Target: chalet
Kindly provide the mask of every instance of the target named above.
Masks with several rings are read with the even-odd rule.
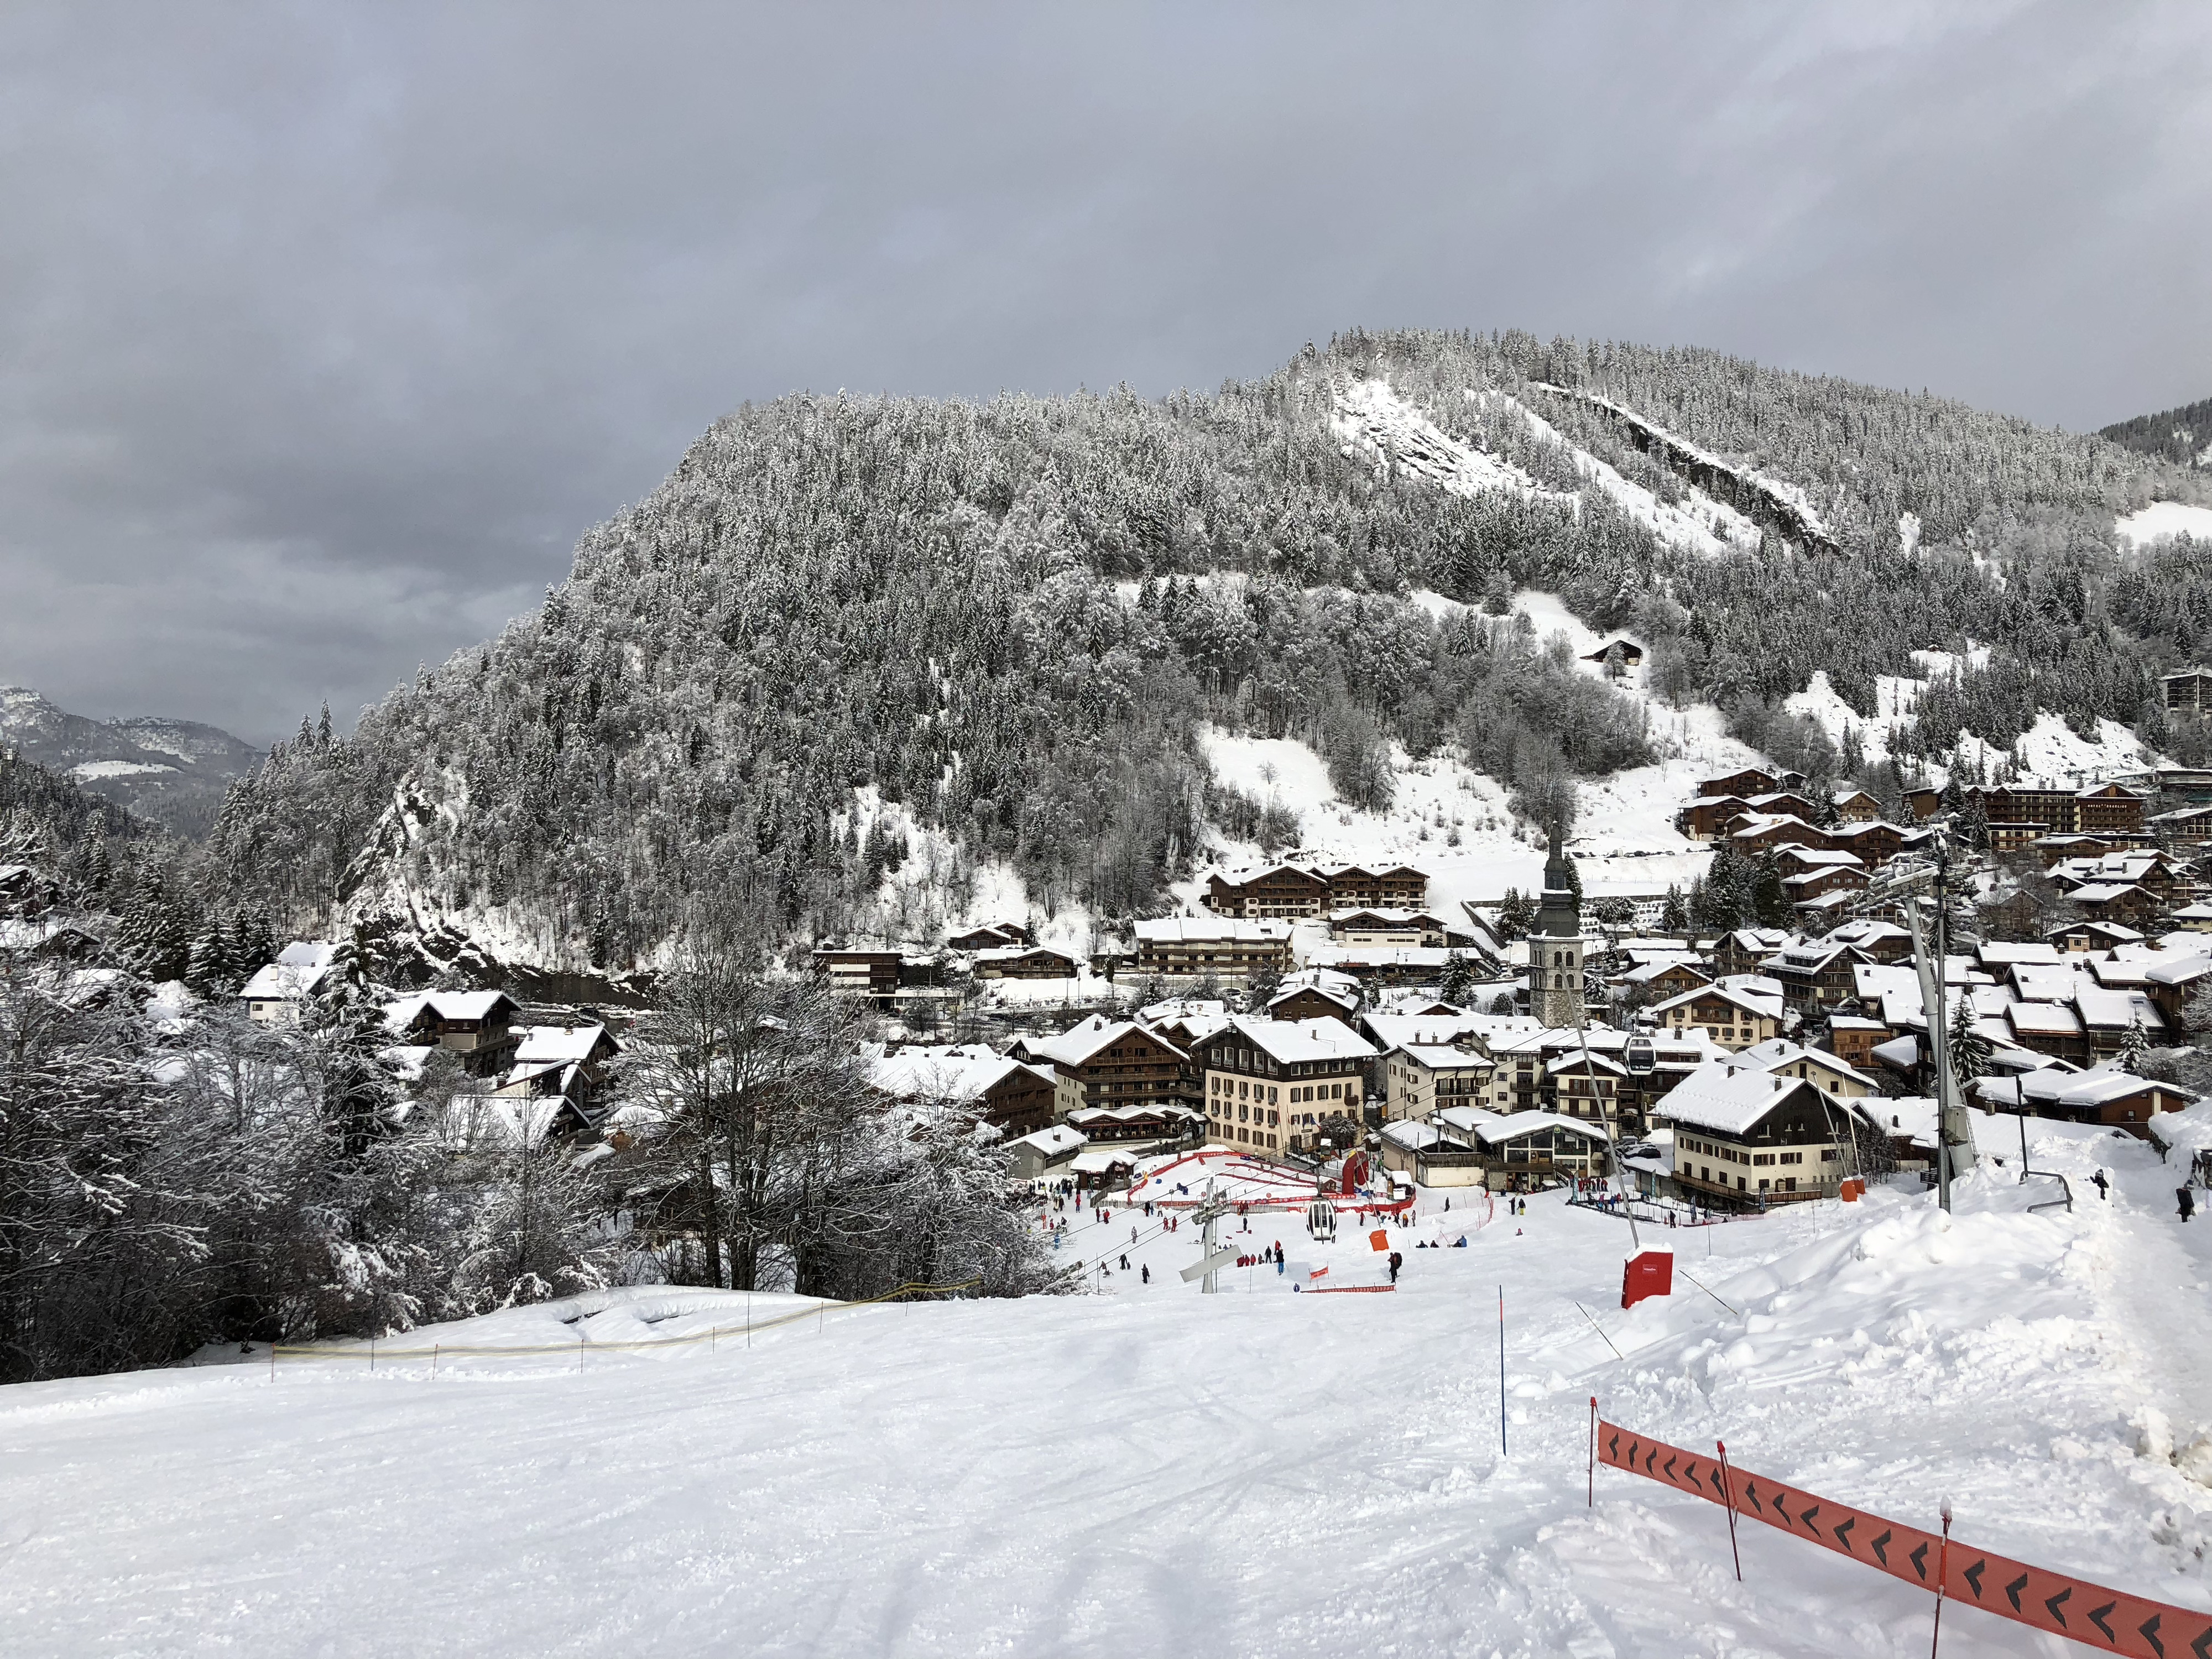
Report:
[[[0,917],[21,921],[35,921],[64,900],[66,893],[58,881],[23,863],[0,864]]]
[[[1141,1106],[1080,1108],[1067,1115],[1064,1126],[1082,1134],[1093,1146],[1108,1146],[1147,1152],[1166,1151],[1198,1144],[1205,1121],[1200,1114],[1185,1106],[1148,1105]]]
[[[2165,907],[2153,890],[2132,882],[2087,883],[2072,889],[2066,896],[2089,920],[2130,924],[2147,923],[2157,916]]]
[[[237,999],[254,1023],[264,1024],[299,1024],[306,1001],[320,988],[334,964],[337,946],[325,941],[295,941],[283,947],[275,961],[256,970],[240,990]]]
[[[1027,929],[1019,924],[1006,922],[979,926],[947,939],[947,948],[962,952],[973,952],[1026,945],[1030,942]]]
[[[1016,1179],[1035,1181],[1047,1178],[1054,1170],[1070,1163],[1087,1145],[1086,1138],[1079,1132],[1063,1124],[1055,1124],[1006,1143],[1012,1173]]]
[[[1443,947],[1453,942],[1451,929],[1443,919],[1425,911],[1359,908],[1350,908],[1332,911],[1328,918],[1331,942],[1346,945],[1399,945]]]
[[[1863,874],[1866,867],[1857,855],[1847,850],[1814,848],[1800,845],[1788,845],[1776,850],[1775,866],[1785,877],[1841,867]]]
[[[2156,815],[2147,821],[2147,827],[2162,840],[2178,847],[2201,847],[2212,840],[2212,805],[2191,805]]]
[[[1830,832],[1823,831],[1794,815],[1753,815],[1739,820],[1724,836],[1731,846],[1746,854],[1769,851],[1789,844],[1819,848],[1831,846]],[[1859,848],[1847,848],[1844,849],[1859,853]]]
[[[2100,1066],[2079,1072],[2053,1067],[2027,1072],[2011,1078],[1986,1078],[1978,1080],[1975,1093],[1991,1109],[2027,1113],[2033,1115],[2104,1126],[2148,1139],[2148,1121],[2156,1113],[2182,1110],[2198,1097],[2182,1086]]]
[[[2059,924],[2046,932],[2045,940],[2058,951],[2070,955],[2108,951],[2130,945],[2139,944],[2144,937],[2141,932],[2117,922],[2087,920]]]
[[[1278,992],[1266,1005],[1266,1014],[1270,1019],[1297,1021],[1324,1018],[1339,1019],[1349,1025],[1357,1022],[1361,1001],[1357,989],[1340,991],[1310,983],[1288,987]]]
[[[1763,793],[1771,793],[1784,787],[1785,779],[1796,775],[1778,775],[1760,769],[1752,768],[1721,776],[1700,781],[1694,791],[1698,797],[1735,795],[1746,798]]]
[[[493,1094],[507,1097],[543,1098],[559,1097],[574,1103],[580,1118],[593,1120],[610,1066],[620,1052],[619,1045],[603,1024],[578,1022],[559,1026],[531,1026],[523,1028],[504,1079]]]
[[[1791,942],[1790,934],[1778,929],[1743,928],[1732,931],[1719,941],[1711,956],[1716,971],[1724,975],[1752,972]]]
[[[2040,822],[2033,820],[2021,821],[1990,820],[1985,826],[1990,850],[2000,856],[2030,848],[2045,834],[2045,828]]]
[[[1577,1048],[1547,1058],[1547,1109],[1563,1116],[1588,1122],[1603,1130],[1609,1121],[1619,1133],[1629,1137],[1639,1133],[1644,1127],[1639,1118],[1630,1119],[1624,1110],[1624,1097],[1631,1086],[1626,1066],[1619,1059],[1594,1050],[1585,1054]]]
[[[2046,941],[2025,941],[1986,940],[1978,945],[1974,955],[1979,965],[1994,976],[2002,976],[2019,966],[2057,967],[2062,965],[2057,951]]]
[[[1873,1048],[1895,1036],[1881,1021],[1860,1016],[1831,1015],[1828,1023],[1828,1048],[1844,1062],[1857,1071],[1873,1064]]]
[[[1644,964],[1622,974],[1613,981],[1652,1000],[1669,1000],[1712,982],[1711,978],[1690,958],[1678,957]]]
[[[1498,1066],[1469,1036],[1463,1035],[1456,1041],[1402,1043],[1382,1056],[1383,1115],[1386,1121],[1425,1117],[1440,1107],[1462,1104],[1488,1105],[1493,1103],[1492,1079]]]
[[[1198,1045],[1193,1057],[1203,1074],[1208,1138],[1218,1143],[1267,1152],[1316,1152],[1330,1119],[1348,1116],[1356,1127],[1364,1115],[1364,1082],[1368,1063],[1377,1056],[1375,1048],[1340,1020],[1277,1021],[1240,1017]]]
[[[1753,813],[1768,816],[1795,816],[1810,823],[1820,816],[1813,800],[1807,795],[1792,790],[1781,790],[1749,796],[1745,803]]]
[[[1656,1114],[1674,1129],[1674,1177],[1683,1194],[1713,1208],[1747,1208],[1833,1195],[1845,1170],[1851,1133],[1844,1115],[1811,1078],[1780,1074],[1723,1060],[1703,1066],[1659,1103]]]
[[[2022,781],[2008,785],[1973,787],[1969,793],[1978,797],[1993,833],[1997,825],[2039,824],[2043,833],[2141,832],[2144,827],[2145,794],[2124,786],[2110,782],[2077,788],[2046,782]]]
[[[1773,1039],[1780,1034],[1781,1010],[1766,1000],[1717,983],[1699,988],[1656,1005],[1649,1011],[1661,1027],[1677,1033],[1702,1029],[1722,1048],[1737,1050]]]
[[[1804,904],[1835,893],[1853,896],[1867,890],[1869,876],[1855,857],[1847,864],[1833,864],[1784,877],[1781,883],[1785,897],[1794,904]]]
[[[1827,935],[1828,942],[1851,946],[1865,960],[1877,963],[1895,963],[1911,956],[1911,937],[1905,928],[1891,922],[1865,917],[1842,923]]]
[[[2147,993],[2170,1025],[2180,1025],[2187,1000],[2212,973],[2212,954],[2179,957],[2177,960],[2159,963],[2148,969]]]
[[[1632,668],[1640,666],[1644,661],[1644,649],[1640,644],[1626,635],[1613,637],[1592,653],[1583,654],[1582,659],[1611,667],[1616,664],[1623,667]]]
[[[1942,812],[1942,793],[1932,787],[1917,786],[1905,789],[1903,796],[1903,804],[1907,816],[1916,823],[1925,823]]]
[[[2101,831],[2140,832],[2144,829],[2146,797],[2143,793],[2116,783],[2104,783],[2076,792],[2075,830],[2089,834]]]
[[[2064,1003],[2015,1002],[2008,1006],[2004,1014],[2014,1045],[2074,1064],[2086,1064],[2090,1057],[2088,1038],[2075,1008]]]
[[[1042,946],[1015,945],[988,948],[975,952],[972,969],[977,979],[1064,980],[1076,978],[1079,966],[1073,957]]]
[[[1442,947],[1405,945],[1349,946],[1331,945],[1312,947],[1305,957],[1310,967],[1320,967],[1364,985],[1434,985],[1443,977],[1461,951]]]
[[[1331,908],[1329,882],[1315,870],[1282,863],[1238,877],[1216,872],[1208,878],[1206,906],[1218,915],[1237,918],[1310,917],[1323,915]]]
[[[1779,1076],[1791,1076],[1812,1081],[1832,1099],[1860,1099],[1880,1091],[1875,1079],[1835,1054],[1782,1038],[1742,1051],[1738,1060]]]
[[[1162,1035],[1139,1024],[1093,1016],[1055,1037],[1020,1037],[1007,1050],[1010,1059],[1048,1068],[1054,1079],[1055,1116],[1062,1118],[1084,1107],[1189,1104],[1196,1091],[1189,1055]]]
[[[1266,969],[1279,972],[1291,967],[1290,930],[1285,922],[1224,918],[1170,918],[1135,922],[1138,972],[1179,977],[1248,978]]]
[[[1827,939],[1789,945],[1766,963],[1764,972],[1781,983],[1786,1005],[1807,1014],[1852,999],[1855,990],[1854,967],[1868,959],[1850,945]]]
[[[2165,1019],[2145,991],[2121,989],[2077,984],[2072,998],[2093,1061],[2118,1058],[2129,1045],[2131,1031],[2140,1032],[2140,1039],[2151,1047],[2164,1047],[2168,1040]]]
[[[1328,884],[1329,908],[1363,907],[1419,910],[1425,904],[1429,878],[1425,872],[1403,865],[1343,866],[1325,866],[1322,872]]]
[[[2200,933],[2212,933],[2212,903],[2197,902],[2175,910],[2171,918],[2173,926],[2179,930]]]
[[[1827,845],[1833,849],[1848,851],[1855,854],[1868,869],[1875,869],[1899,854],[1906,847],[1906,833],[1897,826],[1880,819],[1842,824],[1828,833]]]
[[[2212,669],[2193,667],[2162,676],[2160,682],[2165,707],[2168,709],[2195,714],[2212,714]]]
[[[428,992],[405,999],[386,1011],[386,1026],[406,1038],[441,1047],[458,1055],[472,1076],[503,1075],[516,1059],[522,1036],[511,1024],[519,1006],[503,991]]]
[[[1674,816],[1675,827],[1685,836],[1695,841],[1712,840],[1727,832],[1738,820],[1753,815],[1744,797],[1731,794],[1712,796],[1700,795],[1687,802]]]
[[[833,990],[849,994],[888,997],[897,992],[901,981],[902,952],[895,949],[874,949],[828,945],[816,947],[811,958],[815,969],[826,976]]]
[[[1884,815],[1880,801],[1866,789],[1854,787],[1844,787],[1834,790],[1832,799],[1833,807],[1838,818],[1844,823],[1872,822],[1881,820]]]
[[[870,1061],[869,1085],[887,1098],[908,1103],[928,1103],[951,1107],[972,1120],[998,1127],[1004,1139],[1015,1139],[1049,1128],[1056,1116],[1057,1078],[1051,1067],[998,1054],[983,1044],[904,1048]]]
[[[1431,1121],[1405,1120],[1387,1125],[1382,1135],[1382,1162],[1385,1170],[1410,1176],[1421,1185],[1435,1187],[1484,1187],[1493,1191],[1537,1191],[1563,1179],[1582,1178],[1603,1170],[1605,1133],[1601,1127],[1549,1113],[1528,1112],[1503,1115],[1463,1105],[1439,1111]]]

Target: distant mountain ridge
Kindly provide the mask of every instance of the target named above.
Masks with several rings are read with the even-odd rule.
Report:
[[[2127,448],[2179,465],[2212,470],[2212,397],[2166,410],[2136,417],[2100,428],[2099,435]]]
[[[213,726],[155,716],[99,720],[66,712],[32,689],[0,686],[0,744],[70,778],[87,790],[185,836],[196,839],[207,834],[231,784],[260,766],[264,751]]]

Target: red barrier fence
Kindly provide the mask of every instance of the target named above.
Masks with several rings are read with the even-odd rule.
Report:
[[[2132,1659],[2212,1659],[2212,1613],[2149,1601],[2004,1558],[1938,1535],[1806,1492],[1612,1424],[1597,1419],[1594,1461],[1668,1485],[1878,1569],[1896,1578],[2026,1626]]]

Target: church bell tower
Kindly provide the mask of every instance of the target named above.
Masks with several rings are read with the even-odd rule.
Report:
[[[1561,828],[1555,820],[1551,829],[1543,892],[1535,927],[1528,938],[1530,1013],[1549,1028],[1577,1027],[1586,1016],[1583,985],[1583,939],[1572,881],[1572,870],[1564,849]]]

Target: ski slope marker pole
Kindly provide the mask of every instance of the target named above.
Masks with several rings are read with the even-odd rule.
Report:
[[[1732,1551],[1737,1579],[1740,1583],[1742,1577],[1736,1528],[1736,1512],[1733,1493],[1732,1477],[1729,1470],[1724,1443],[1717,1440],[1717,1447],[1722,1465],[1723,1479],[1723,1493],[1726,1498]]]
[[[1942,1531],[1939,1553],[1939,1566],[1936,1587],[1936,1600],[1931,1639],[1931,1659],[1936,1659],[1940,1637],[1941,1613],[1943,1603],[1948,1564],[1948,1547],[1952,1522],[1951,1507],[1948,1498],[1943,1500],[1941,1510]]]
[[[1507,1454],[1505,1328],[1502,1284],[1498,1289],[1500,1437],[1502,1458]]]
[[[1588,1474],[1589,1489],[1586,1506],[1594,1508],[1594,1477],[1595,1457],[1596,1430],[1598,1415],[1596,1396],[1591,1396],[1589,1401],[1589,1470]]]

